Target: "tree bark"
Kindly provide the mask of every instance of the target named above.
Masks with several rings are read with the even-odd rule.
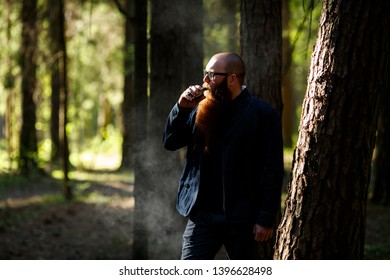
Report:
[[[246,66],[246,83],[250,92],[255,96],[271,104],[280,116],[282,115],[282,101],[281,90],[282,68],[282,20],[281,16],[282,8],[282,0],[267,1],[245,0],[241,0],[240,13],[241,11],[241,49],[242,57]],[[262,244],[260,250],[260,259],[272,259],[273,255],[273,246],[275,242],[275,233],[271,240]],[[277,225],[280,219],[278,214]]]
[[[388,1],[385,8],[382,1],[344,1],[324,0],[317,41],[312,57],[307,89],[303,104],[298,143],[294,153],[294,159],[285,212],[278,230],[275,259],[363,259],[367,193],[372,155],[375,142],[375,134],[379,110],[381,89],[389,73],[389,32]]]
[[[149,258],[158,259],[177,259],[180,255],[182,235],[184,228],[184,221],[175,210],[176,195],[181,169],[179,154],[164,150],[162,143],[162,137],[167,116],[172,107],[177,101],[182,91],[192,83],[202,84],[202,69],[203,57],[198,49],[202,49],[202,30],[201,26],[203,12],[201,0],[193,1],[186,1],[174,0],[164,1],[152,0],[151,46],[150,115],[148,121],[148,144],[144,163],[147,167],[148,177],[147,197],[149,197],[148,203],[149,207],[147,217],[143,219],[149,226],[149,246]]]
[[[62,164],[64,176],[63,179],[63,189],[64,195],[67,200],[71,200],[73,197],[73,190],[69,182],[69,167],[70,163],[69,158],[70,153],[67,133],[68,115],[67,117],[69,93],[68,89],[67,68],[67,53],[65,35],[65,4],[64,0],[61,0],[60,3],[61,33],[61,48],[63,53],[60,66],[61,80],[62,88],[60,98],[60,143],[62,158]]]
[[[282,76],[282,27],[281,12],[282,4],[281,0],[276,0],[268,1],[264,0],[260,1],[254,0],[242,0],[240,9],[241,11],[241,51],[242,57],[246,66],[246,83],[250,91],[257,97],[265,100],[273,106],[280,116],[282,115],[281,80]]]
[[[36,105],[34,99],[34,94],[36,82],[36,70],[37,34],[38,34],[36,25],[37,9],[37,0],[23,0],[21,13],[22,27],[22,40],[20,52],[21,58],[20,62],[22,75],[21,87],[22,93],[22,122],[20,136],[19,159],[19,167],[21,174],[27,176],[32,169],[37,169],[38,165],[37,150],[37,139],[35,127],[36,121]]]
[[[67,55],[65,35],[65,29],[64,0],[49,0],[49,9],[51,25],[57,25],[54,27],[50,27],[50,32],[52,43],[53,64],[52,65],[52,104],[54,108],[52,108],[51,133],[55,140],[58,136],[58,146],[53,148],[58,149],[58,155],[62,163],[63,179],[63,193],[66,200],[71,200],[73,196],[72,189],[69,182],[69,147],[66,129],[68,121],[67,115],[68,101],[67,67]],[[56,156],[57,152],[54,150],[53,156]]]
[[[122,134],[123,136],[121,169],[129,169],[133,167],[134,163],[132,157],[133,150],[132,135],[134,132],[132,123],[134,122],[133,118],[134,100],[135,91],[134,82],[134,60],[137,58],[134,53],[135,35],[137,22],[135,20],[135,0],[127,0],[125,3],[125,10],[126,14],[125,29],[124,64],[124,87],[122,109],[123,127]],[[143,20],[146,20],[146,14]]]
[[[134,195],[135,199],[134,216],[133,259],[149,259],[149,248],[147,226],[144,222],[144,218],[147,213],[147,197],[145,191],[147,187],[147,180],[148,176],[144,161],[146,157],[146,152],[148,148],[145,144],[145,140],[147,136],[148,86],[148,66],[147,51],[148,47],[147,36],[147,1],[139,0],[129,0],[126,2],[133,2],[134,8],[131,7],[131,3],[127,3],[129,10],[134,10],[134,80],[134,92],[132,112],[130,126],[133,133],[130,135],[131,149],[131,161],[134,165]]]
[[[60,2],[53,0],[48,0],[49,20],[49,29],[51,53],[50,67],[51,69],[51,114],[50,123],[51,147],[52,147],[51,154],[51,160],[55,161],[60,159],[60,141],[59,137],[60,133],[59,121],[60,121],[59,115],[60,109],[60,100],[61,84],[60,71],[59,67],[61,58],[63,54],[63,50],[61,50],[61,37],[60,8]]]

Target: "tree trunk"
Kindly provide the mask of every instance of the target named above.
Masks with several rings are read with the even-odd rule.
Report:
[[[264,0],[260,1],[254,0],[241,0],[241,51],[242,57],[246,66],[246,83],[250,92],[252,92],[255,96],[265,100],[273,106],[281,117],[282,114],[281,84],[282,72],[282,27],[281,12],[282,4],[281,0],[276,0],[268,1]]]
[[[199,56],[202,45],[202,30],[201,26],[203,13],[201,0],[193,1],[172,0],[166,1],[153,0],[152,5],[151,42],[150,118],[148,122],[148,140],[147,155],[144,160],[144,164],[147,165],[148,179],[147,193],[149,209],[149,214],[145,222],[150,226],[149,245],[149,258],[158,259],[175,259],[179,257],[184,226],[184,221],[175,210],[176,193],[181,170],[179,158],[179,153],[175,153],[164,150],[162,143],[162,138],[165,122],[171,108],[177,101],[184,88],[191,84],[184,84],[188,82],[202,84],[202,63],[203,57]]]
[[[22,42],[20,52],[21,58],[20,62],[22,75],[21,87],[22,93],[22,122],[20,136],[19,167],[21,174],[27,176],[32,169],[37,169],[37,139],[35,127],[36,121],[36,107],[34,99],[34,94],[36,82],[36,72],[37,32],[36,22],[37,10],[37,0],[23,0],[21,13],[22,27]]]
[[[63,54],[63,50],[61,50],[61,37],[60,8],[60,2],[53,0],[48,0],[49,20],[49,29],[51,53],[51,58],[50,62],[51,70],[51,114],[50,123],[51,147],[52,147],[51,154],[51,160],[56,161],[60,159],[60,153],[59,155],[60,145],[60,137],[59,139],[60,131],[59,123],[60,101],[61,85],[60,70],[59,68],[61,59]]]
[[[59,20],[58,23],[59,24],[57,38],[59,54],[58,65],[58,72],[60,93],[59,122],[59,133],[60,155],[62,163],[63,179],[63,193],[66,200],[71,200],[73,196],[72,189],[69,182],[69,150],[68,139],[67,135],[66,128],[68,121],[67,115],[68,101],[68,94],[67,71],[67,55],[65,35],[65,23],[64,4],[64,0],[60,0],[56,2]]]
[[[380,94],[384,82],[388,76],[389,32],[388,1],[386,9],[382,1],[344,1],[324,0],[317,41],[312,57],[307,90],[303,103],[299,137],[295,153],[285,212],[278,230],[275,259],[362,259],[364,244],[367,192],[372,154],[375,142],[375,134],[379,110]]]
[[[69,170],[69,155],[68,140],[66,132],[67,116],[68,91],[67,78],[67,72],[66,63],[67,59],[65,35],[64,0],[49,0],[48,3],[50,27],[49,28],[51,52],[52,57],[51,66],[51,90],[52,88],[51,103],[52,106],[51,111],[50,130],[52,142],[52,160],[61,160],[62,164],[63,178],[63,192],[65,199],[70,200],[72,199],[72,190],[69,184],[69,180],[68,176]]]
[[[133,133],[130,134],[131,152],[129,161],[134,163],[134,195],[135,199],[134,216],[133,259],[148,259],[149,255],[147,227],[143,220],[147,213],[147,198],[144,191],[147,187],[147,176],[146,169],[143,163],[146,156],[147,147],[144,145],[147,134],[147,129],[146,125],[147,121],[148,96],[147,92],[148,84],[148,74],[147,70],[148,66],[147,53],[148,46],[147,39],[147,1],[139,0],[127,0],[127,9],[134,17],[134,89],[133,106],[131,109],[132,114],[131,116],[130,129]]]
[[[134,98],[134,61],[137,57],[134,57],[134,50],[136,25],[138,23],[134,22],[135,11],[134,13],[135,0],[126,0],[125,5],[126,18],[125,25],[124,62],[124,91],[122,107],[123,129],[122,134],[123,136],[121,169],[130,169],[133,165],[132,155],[133,151],[132,134],[134,133],[132,124],[133,120]],[[146,22],[146,14],[144,19]]]
[[[282,4],[281,0],[266,1],[246,0],[241,0],[241,5],[240,9],[241,13],[241,49],[242,57],[246,66],[246,83],[250,92],[251,92],[257,97],[264,100],[273,106],[280,116],[282,115],[281,81],[282,75],[282,23],[281,14]],[[271,240],[262,244],[260,251],[260,259],[272,259],[273,255],[273,246],[275,242],[275,233]]]

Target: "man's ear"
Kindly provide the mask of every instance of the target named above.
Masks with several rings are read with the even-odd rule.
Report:
[[[238,82],[238,76],[237,78],[236,74],[232,74],[228,76],[228,83],[229,87],[236,85],[234,84]]]

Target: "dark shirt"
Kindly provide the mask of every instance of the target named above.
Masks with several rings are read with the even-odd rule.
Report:
[[[224,193],[222,179],[222,144],[227,133],[227,129],[237,108],[239,102],[243,97],[242,93],[238,97],[226,104],[221,113],[216,130],[216,134],[212,148],[208,154],[203,154],[201,164],[199,193],[195,207],[195,209],[208,211],[220,214],[224,212],[223,199]]]

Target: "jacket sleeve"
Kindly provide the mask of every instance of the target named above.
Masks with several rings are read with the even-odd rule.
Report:
[[[272,227],[275,223],[275,219],[280,210],[281,198],[281,193],[284,173],[282,132],[280,119],[274,110],[267,110],[265,116],[265,120],[263,144],[263,174],[261,196],[261,205],[256,220],[257,224],[268,227]]]
[[[173,151],[181,148],[188,145],[192,138],[192,126],[191,121],[193,118],[194,110],[181,109],[176,103],[170,113],[167,119],[164,132],[163,138],[163,142],[165,149]]]

